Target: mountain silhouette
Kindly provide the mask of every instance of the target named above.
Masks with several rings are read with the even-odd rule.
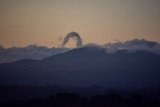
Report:
[[[94,46],[87,46],[78,48],[46,58],[42,60],[38,60],[26,59],[6,64],[0,64],[0,84],[18,84],[22,85],[29,84],[43,85],[56,84],[74,86],[85,86],[95,84],[102,86],[123,88],[124,87],[137,87],[156,86],[160,84],[160,78],[159,80],[160,74],[160,56],[149,52],[143,51],[138,51],[132,52],[125,50],[120,50],[116,52],[111,54],[107,53],[105,49]]]

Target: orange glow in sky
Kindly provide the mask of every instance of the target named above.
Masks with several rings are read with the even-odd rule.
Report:
[[[72,31],[78,32],[82,37],[85,43],[94,43],[103,44],[109,42],[113,42],[116,40],[123,41],[132,39],[137,38],[141,39],[142,38],[150,40],[160,41],[160,0],[0,0],[0,45],[3,45],[4,47],[21,46],[25,46],[30,44],[34,44],[45,45],[51,47],[56,47],[62,42],[58,40],[59,37],[63,37],[68,33]],[[75,43],[72,40],[67,46],[71,46]]]

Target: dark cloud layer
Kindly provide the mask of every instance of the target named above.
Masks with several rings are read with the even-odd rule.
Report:
[[[67,43],[69,40],[71,38],[76,41],[76,47],[78,47],[82,46],[82,40],[80,36],[77,32],[71,32],[67,34],[62,43],[61,47],[63,47],[66,43],[67,45]]]

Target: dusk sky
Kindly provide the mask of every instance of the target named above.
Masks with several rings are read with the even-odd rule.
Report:
[[[93,43],[102,44],[110,42],[131,40],[137,38],[141,39],[143,38],[149,40],[160,41],[160,0],[0,0],[0,45],[7,47],[18,46],[22,47],[31,44],[35,44],[44,45],[50,47],[57,47],[61,42],[59,38],[62,37],[64,38],[66,34],[72,31],[75,31],[79,33],[83,39],[84,43]],[[75,44],[73,40],[69,42],[68,46]]]

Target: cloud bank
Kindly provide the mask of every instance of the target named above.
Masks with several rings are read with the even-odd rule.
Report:
[[[61,53],[71,50],[72,49],[66,48],[62,48],[64,47],[58,48],[49,48],[44,46],[30,45],[29,46],[23,47],[19,47],[5,48],[1,46],[0,47],[0,63],[7,63],[12,62],[23,59],[38,59],[38,60],[51,56]],[[83,47],[89,47],[87,48],[98,47],[100,50],[101,48],[106,49],[106,52],[111,54],[116,52],[120,50],[126,50],[129,52],[141,51],[139,50],[150,52],[155,54],[160,55],[160,43],[154,41],[150,41],[143,39],[136,39],[132,40],[123,42],[107,43],[103,45],[94,44],[90,43],[90,44],[83,45]]]
[[[69,48],[49,48],[44,46],[30,45],[29,46],[23,47],[18,47],[6,48],[2,48],[4,47],[0,46],[0,63],[7,63],[12,62],[23,59],[35,59],[39,60],[50,56],[56,55],[56,54],[65,52],[69,50]]]
[[[145,51],[153,53],[160,55],[160,43],[154,41],[150,41],[143,39],[136,39],[132,40],[123,42],[109,43],[103,45],[104,49],[105,47],[108,53],[110,53],[117,52],[115,51],[122,50],[128,50],[129,52],[140,51],[138,50]]]

